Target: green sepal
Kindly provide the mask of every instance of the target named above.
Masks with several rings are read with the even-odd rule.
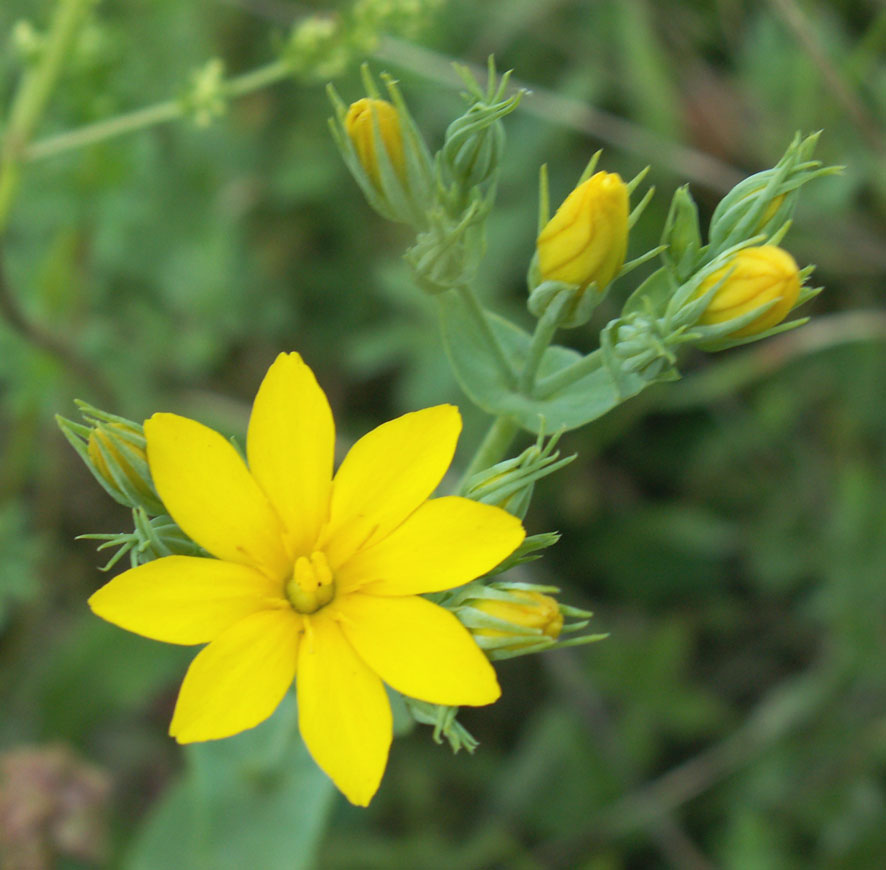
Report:
[[[115,552],[101,570],[108,571],[124,556],[129,554],[131,568],[159,558],[172,555],[209,556],[206,552],[186,536],[172,519],[166,515],[151,517],[142,508],[137,508],[132,511],[134,528],[132,532],[114,533],[96,533],[80,535],[76,540],[94,540],[103,542],[97,547],[98,551],[117,548]]]
[[[497,506],[522,519],[526,516],[536,482],[572,462],[577,454],[561,458],[555,447],[562,433],[557,433],[543,443],[544,435],[540,432],[537,442],[525,450],[518,456],[498,463],[472,476],[464,490],[465,497],[480,502]]]
[[[702,240],[697,206],[686,184],[676,190],[673,196],[661,240],[665,248],[662,254],[662,260],[679,282],[685,281],[697,266],[702,245]]]
[[[557,531],[527,536],[517,550],[495,568],[488,572],[487,576],[494,576],[505,572],[512,568],[541,558],[541,551],[555,545],[560,539],[561,535]]]
[[[731,339],[727,337],[716,340],[706,341],[702,340],[696,344],[699,349],[708,352],[713,352],[725,350],[756,342],[797,328],[809,322],[810,317],[805,317],[781,323],[765,331],[752,335]],[[755,311],[754,316],[759,316]]]
[[[441,744],[444,738],[448,741],[454,753],[458,753],[461,749],[465,749],[468,753],[473,753],[479,744],[475,738],[457,720],[458,707],[437,705],[411,698],[403,695],[404,704],[418,723],[434,726],[433,739],[436,743]]]
[[[432,295],[443,293],[451,288],[469,284],[485,251],[485,239],[484,222],[492,201],[476,196],[463,213],[456,218],[452,217],[442,204],[428,209],[426,216],[427,229],[418,234],[415,244],[406,251],[404,258],[411,268],[415,282],[423,290]]]
[[[556,319],[558,328],[573,328],[586,324],[591,318],[594,311],[605,297],[607,288],[600,292],[595,281],[584,287],[553,280],[540,282],[530,293],[527,303],[528,309],[535,317],[540,318],[554,305],[560,306]],[[533,266],[537,261],[537,252],[530,266],[530,281],[533,275]]]

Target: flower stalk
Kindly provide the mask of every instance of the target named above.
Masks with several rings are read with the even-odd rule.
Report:
[[[0,237],[5,233],[12,204],[19,185],[21,166],[26,148],[43,114],[52,92],[61,74],[64,63],[80,27],[96,0],[58,0],[40,58],[36,65],[26,70],[13,99],[0,150]]]

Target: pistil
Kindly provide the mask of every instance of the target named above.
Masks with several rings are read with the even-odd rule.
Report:
[[[293,608],[300,613],[307,614],[314,613],[331,601],[335,594],[335,585],[334,578],[325,555],[322,551],[316,551],[309,557],[300,556],[296,561],[291,578],[286,583],[285,592]]]

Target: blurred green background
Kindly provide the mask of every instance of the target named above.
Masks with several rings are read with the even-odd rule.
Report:
[[[633,256],[657,244],[672,191],[687,180],[705,216],[742,175],[774,164],[796,130],[824,129],[818,157],[847,171],[806,187],[786,246],[825,288],[808,327],[747,349],[685,359],[683,382],[656,387],[562,443],[576,463],[541,484],[526,523],[531,533],[560,530],[564,539],[521,578],[560,585],[565,601],[595,610],[594,629],[612,633],[604,643],[501,663],[502,701],[460,717],[482,744],[473,758],[435,745],[424,726],[396,741],[382,788],[367,811],[334,799],[329,823],[276,863],[254,852],[257,870],[307,866],[346,870],[397,868],[582,868],[872,868],[886,865],[886,317],[883,301],[886,243],[886,8],[880,1],[517,0],[495,3],[443,2],[419,30],[380,39],[371,65],[395,74],[432,148],[461,106],[451,59],[483,65],[489,53],[533,92],[507,121],[508,146],[479,287],[487,302],[526,324],[524,275],[534,244],[538,165],[549,163],[553,201],[565,197],[592,151],[605,147],[601,168],[631,176],[648,163],[658,194],[631,236]],[[7,288],[32,324],[64,346],[62,357],[39,348],[5,315],[0,334],[0,830],[1,868],[174,867],[144,856],[145,827],[182,773],[182,755],[165,733],[179,681],[192,651],[142,640],[93,618],[84,600],[102,581],[100,556],[77,534],[129,529],[129,514],[105,496],[57,430],[52,414],[74,415],[75,396],[135,419],[171,409],[239,434],[261,376],[279,350],[301,351],[331,398],[343,443],[403,411],[451,400],[468,418],[459,460],[474,448],[485,420],[464,401],[446,366],[430,301],[413,288],[400,256],[410,237],[369,210],[329,140],[323,69],[231,102],[228,113],[204,129],[185,119],[28,164],[1,247]],[[80,36],[36,139],[180,95],[193,70],[217,55],[232,74],[266,63],[299,17],[336,12],[333,4],[254,0],[102,2]],[[20,863],[22,805],[66,793],[67,836],[45,830],[32,864]],[[52,12],[48,0],[6,0],[0,7],[0,41],[27,15],[42,29]],[[276,837],[267,814],[234,811],[228,833],[232,844],[247,834]],[[0,94],[8,105],[22,64],[11,47],[0,55]],[[335,84],[346,100],[360,97],[357,55]],[[297,801],[273,821],[283,838],[305,821]],[[594,324],[605,324],[628,288],[616,285]],[[585,326],[562,339],[590,349],[595,331]]]

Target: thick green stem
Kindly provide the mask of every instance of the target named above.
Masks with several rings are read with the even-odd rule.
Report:
[[[180,100],[169,100],[37,141],[25,150],[24,157],[30,161],[42,159],[100,142],[115,137],[179,119],[187,112],[186,105]],[[278,60],[228,80],[222,87],[222,95],[232,98],[242,96],[261,89],[284,79],[292,74],[290,66],[282,60]]]
[[[0,153],[0,236],[8,225],[9,214],[20,181],[20,167],[24,151],[43,113],[79,27],[94,0],[58,0],[39,63],[24,74],[12,103]]]
[[[559,390],[577,381],[600,368],[604,362],[602,351],[596,350],[582,358],[538,382],[535,393],[537,398],[547,398]]]
[[[517,384],[516,374],[488,320],[486,311],[482,306],[471,288],[465,285],[456,288],[468,312],[471,316],[493,355],[504,379],[510,389],[514,389]]]
[[[514,439],[519,429],[518,424],[510,416],[498,416],[493,422],[484,439],[478,448],[464,475],[458,491],[463,493],[471,477],[477,473],[501,461]]]

